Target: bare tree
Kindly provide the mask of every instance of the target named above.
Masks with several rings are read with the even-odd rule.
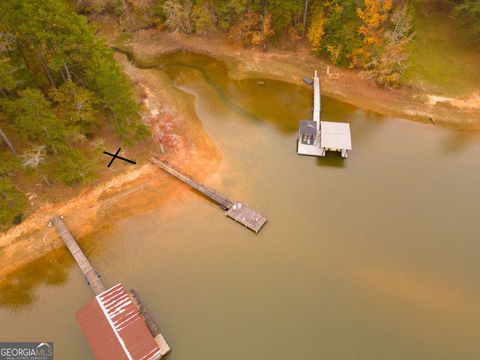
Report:
[[[46,146],[42,145],[38,145],[40,146],[35,146],[30,149],[22,155],[21,154],[22,160],[22,166],[25,168],[29,168],[34,169],[38,168],[38,166],[46,160]]]
[[[13,145],[9,139],[4,132],[0,128],[0,137],[4,143],[12,152],[16,157],[17,153]]]
[[[308,12],[308,8],[309,0],[305,0],[304,3],[303,23],[302,38],[302,40],[305,36],[306,32],[307,18]]]

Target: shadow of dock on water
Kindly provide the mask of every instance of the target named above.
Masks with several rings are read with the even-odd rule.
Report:
[[[326,167],[341,168],[346,168],[348,160],[341,157],[340,153],[334,152],[327,152],[325,156],[326,157],[317,157],[316,162],[318,166]]]

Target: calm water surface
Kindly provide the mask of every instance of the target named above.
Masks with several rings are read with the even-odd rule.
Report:
[[[255,80],[229,81],[224,65],[208,58],[190,54],[176,54],[158,60],[162,66],[152,72],[164,72],[178,88],[194,96],[196,110],[208,133],[220,148],[223,158],[218,172],[206,180],[210,185],[268,215],[269,221],[258,237],[226,218],[218,208],[189,190],[154,212],[120,221],[91,239],[82,239],[83,246],[109,286],[119,281],[137,290],[155,317],[173,350],[170,359],[188,360],[217,359],[433,360],[472,360],[480,358],[480,193],[480,134],[454,131],[376,115],[328,98],[322,98],[322,119],[351,122],[354,150],[345,162],[335,155],[322,159],[296,156],[295,143],[298,120],[310,117],[312,90],[266,79],[262,86]],[[93,358],[72,314],[93,296],[65,249],[61,249],[16,274],[0,293],[0,340],[55,341],[57,359],[89,359]]]

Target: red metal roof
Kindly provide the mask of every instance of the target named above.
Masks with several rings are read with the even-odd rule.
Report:
[[[160,359],[161,353],[158,346],[140,314],[138,307],[133,301],[129,293],[122,285],[119,284],[100,294],[93,300],[77,311],[76,316],[97,360],[141,360]]]

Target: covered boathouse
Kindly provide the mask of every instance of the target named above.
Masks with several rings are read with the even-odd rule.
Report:
[[[321,106],[320,89],[320,81],[316,70],[313,81],[314,91],[314,97],[313,120],[301,120],[297,143],[297,153],[300,155],[325,156],[327,151],[339,152],[343,158],[347,158],[349,150],[352,150],[351,140],[350,125],[347,123],[320,121]]]
[[[120,283],[96,296],[93,300],[77,311],[75,315],[97,360],[159,360],[171,350],[134,291],[127,291]]]

